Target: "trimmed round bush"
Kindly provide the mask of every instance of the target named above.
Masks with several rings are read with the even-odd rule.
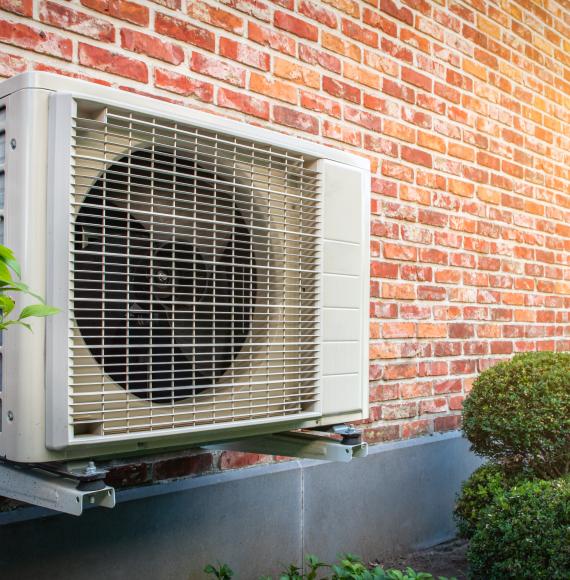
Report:
[[[468,557],[472,577],[490,580],[529,579],[568,580],[570,573],[570,477],[547,481],[535,480],[516,486],[496,496],[492,504],[483,513],[469,544]]]
[[[523,482],[526,474],[506,471],[503,466],[490,462],[479,467],[462,485],[461,490],[455,506],[454,515],[460,537],[468,539],[473,536],[485,510],[499,497],[512,487]]]
[[[570,472],[570,353],[555,353],[543,352],[516,355],[512,360],[500,363],[484,371],[476,380],[472,391],[464,404],[463,419],[464,431],[476,453],[506,465],[527,467],[542,478],[555,478]]]

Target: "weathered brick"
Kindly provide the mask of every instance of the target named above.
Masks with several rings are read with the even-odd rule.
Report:
[[[244,64],[264,71],[268,71],[270,66],[270,57],[267,53],[260,51],[245,44],[237,42],[229,38],[221,37],[219,43],[219,49],[220,55]]]
[[[216,57],[205,55],[197,52],[193,52],[190,61],[190,69],[195,72],[221,80],[240,87],[244,87],[246,82],[246,71],[240,66],[223,61]]]
[[[235,34],[242,35],[244,28],[244,23],[242,18],[232,13],[222,9],[217,6],[208,4],[202,0],[188,0],[187,9],[188,15],[192,18]]]
[[[212,83],[203,82],[169,70],[156,68],[154,72],[154,83],[156,87],[184,96],[196,98],[202,101],[208,102],[212,102],[214,92]]]
[[[24,72],[27,68],[27,63],[24,58],[2,52],[0,52],[0,76],[6,77],[15,75]]]
[[[295,40],[277,31],[258,25],[254,22],[250,21],[248,24],[248,38],[254,42],[271,48],[288,55],[294,55],[296,51],[296,44]]]
[[[102,48],[89,45],[83,43],[79,43],[79,63],[85,66],[141,82],[146,83],[148,79],[148,71],[147,66],[144,62],[120,55]]]
[[[68,7],[48,0],[41,3],[39,16],[41,21],[56,27],[105,42],[113,42],[115,38],[115,28],[113,24],[101,18],[96,18],[88,14],[74,10]]]
[[[299,6],[298,8],[300,13],[307,17],[327,26],[334,29],[338,26],[338,19],[335,12],[323,6],[317,2],[310,0],[300,0]]]
[[[273,106],[273,120],[279,124],[299,129],[308,133],[317,134],[319,133],[319,121],[317,117],[278,105]]]
[[[269,119],[269,101],[233,91],[229,89],[219,88],[217,95],[217,104],[222,107],[232,109],[257,117],[267,120]]]
[[[81,0],[81,4],[91,9],[112,17],[123,20],[141,26],[148,26],[149,20],[149,10],[147,7],[129,0]]]
[[[0,42],[12,45],[65,60],[71,60],[72,54],[72,44],[71,40],[57,34],[48,32],[22,24],[0,19]]]
[[[180,46],[173,44],[134,30],[126,29],[121,29],[121,46],[127,50],[137,53],[142,54],[176,65],[180,64],[184,59],[184,52]]]
[[[280,11],[276,11],[274,17],[274,23],[276,27],[287,31],[297,36],[313,41],[318,40],[319,34],[319,30],[317,26],[308,23],[292,15]]]
[[[401,6],[400,0],[380,0],[380,7],[382,11],[405,23],[409,25],[413,25],[413,16],[412,11],[405,7]]]
[[[155,19],[155,31],[159,34],[168,36],[189,44],[211,51],[215,49],[215,36],[212,32],[194,25],[188,22],[161,13],[157,13]]]

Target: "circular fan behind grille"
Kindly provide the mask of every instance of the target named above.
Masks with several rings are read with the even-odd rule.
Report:
[[[203,171],[195,164],[168,151],[138,150],[110,165],[89,190],[83,200],[75,221],[75,277],[74,281],[75,317],[84,342],[104,372],[122,387],[138,397],[158,403],[170,404],[201,392],[212,386],[228,369],[239,353],[250,331],[256,291],[256,272],[251,235],[243,215],[231,192],[236,188],[222,175]],[[207,216],[225,224],[220,227],[196,222],[196,215]],[[155,218],[147,212],[155,212],[167,217]]]

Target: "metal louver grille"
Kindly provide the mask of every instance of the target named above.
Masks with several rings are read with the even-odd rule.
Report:
[[[164,119],[113,108],[96,109],[80,103],[74,120],[71,212],[70,416],[75,437],[81,437],[257,421],[314,413],[318,402],[319,340],[320,205],[319,176],[310,160],[293,153]]]

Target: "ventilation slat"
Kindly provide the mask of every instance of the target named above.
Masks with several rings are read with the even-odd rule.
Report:
[[[73,137],[71,219],[69,355],[70,363],[69,419],[75,438],[85,438],[153,430],[175,431],[180,428],[302,417],[314,413],[318,402],[321,245],[321,177],[306,156],[164,119],[113,108],[95,110],[79,101]]]

